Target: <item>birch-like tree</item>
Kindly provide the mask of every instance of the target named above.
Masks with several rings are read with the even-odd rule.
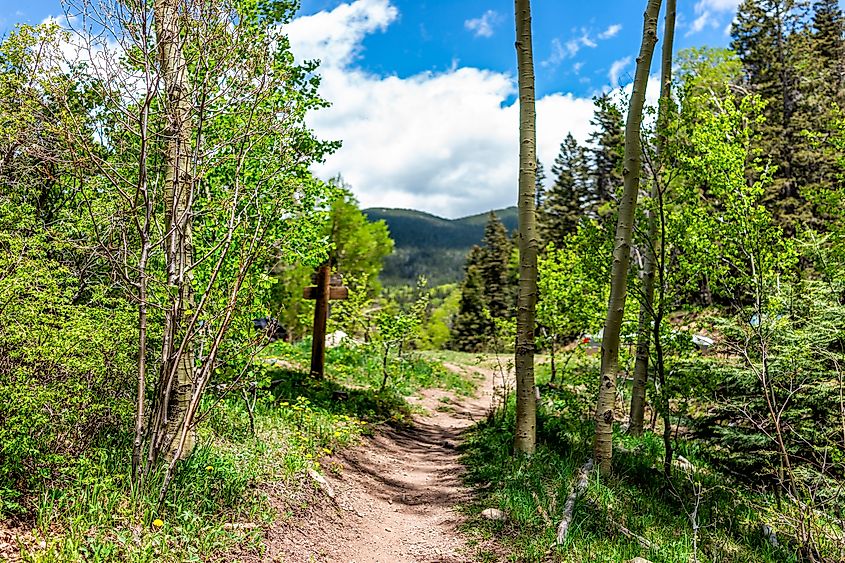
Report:
[[[536,176],[536,122],[530,0],[515,0],[516,43],[519,83],[520,116],[519,195],[518,199],[519,227],[518,237],[519,253],[519,277],[517,307],[517,328],[515,358],[516,378],[516,423],[514,448],[516,453],[533,454],[536,446],[536,404],[534,370],[535,340],[534,336],[537,293],[537,256],[539,244],[536,231],[535,204]]]
[[[659,212],[654,205],[661,199],[662,181],[662,167],[667,141],[669,112],[671,105],[673,50],[676,13],[676,0],[667,0],[664,27],[664,37],[661,60],[661,89],[658,110],[656,150],[651,191],[651,208],[647,210],[647,232],[644,251],[644,262],[642,272],[642,297],[640,312],[630,410],[630,420],[628,432],[638,437],[643,431],[644,410],[652,328],[655,324],[659,324],[654,304],[654,292],[655,268],[662,241],[658,234]]]
[[[294,3],[216,0],[195,3],[183,0],[81,2],[72,44],[77,47],[75,63],[83,60],[104,101],[95,114],[100,116],[99,149],[85,152],[102,177],[95,189],[113,191],[114,207],[107,213],[91,213],[98,251],[108,258],[127,297],[137,305],[139,322],[136,434],[132,468],[139,481],[164,459],[167,467],[162,488],[163,495],[179,460],[191,453],[194,429],[210,407],[202,399],[211,381],[225,382],[228,390],[238,390],[249,372],[250,361],[263,343],[252,331],[252,318],[267,315],[272,267],[280,262],[322,260],[327,254],[316,204],[326,191],[307,169],[334,146],[317,140],[303,122],[307,111],[324,106],[316,93],[315,65],[295,65],[282,25],[293,16]]]
[[[611,470],[614,415],[618,369],[620,333],[627,295],[627,272],[629,264],[634,217],[637,202],[642,164],[640,131],[647,84],[653,54],[657,39],[657,23],[662,0],[649,0],[644,15],[644,23],[641,47],[637,62],[635,75],[626,124],[623,178],[624,188],[619,207],[612,262],[610,295],[602,342],[600,382],[595,417],[594,455],[596,464],[603,474],[609,474]]]

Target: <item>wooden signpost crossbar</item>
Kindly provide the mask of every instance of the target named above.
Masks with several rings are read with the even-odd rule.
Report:
[[[325,359],[325,342],[330,300],[343,300],[348,298],[348,288],[342,285],[342,277],[338,274],[332,275],[330,265],[326,263],[319,267],[312,280],[313,286],[304,288],[303,297],[310,300],[315,300],[314,325],[313,329],[311,363],[310,373],[314,377],[320,378],[324,377]]]

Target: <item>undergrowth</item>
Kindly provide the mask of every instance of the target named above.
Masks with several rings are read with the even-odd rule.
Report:
[[[385,392],[377,392],[378,378],[367,374],[373,365],[364,352],[340,348],[329,351],[327,379],[316,380],[295,369],[306,363],[309,347],[307,342],[297,346],[275,344],[262,361],[266,369],[265,388],[260,390],[253,414],[255,435],[252,431],[247,403],[236,393],[223,397],[210,393],[204,406],[210,407],[198,430],[198,445],[190,458],[180,464],[161,511],[157,502],[161,473],[150,474],[142,490],[133,488],[129,472],[131,437],[127,432],[113,432],[76,459],[54,467],[52,478],[44,479],[15,517],[30,522],[32,532],[20,549],[25,561],[36,563],[95,562],[180,562],[234,559],[227,554],[234,552],[262,557],[264,532],[277,517],[279,505],[290,514],[302,500],[294,493],[303,486],[302,477],[307,470],[335,471],[339,469],[327,456],[355,442],[371,425],[385,423],[400,425],[410,420],[411,410],[403,396],[426,387],[439,386],[468,393],[473,385],[434,363],[417,356],[407,358]],[[268,491],[290,497],[270,500]]]
[[[390,357],[388,364],[388,380],[386,391],[401,396],[409,396],[422,389],[439,388],[465,395],[471,395],[476,386],[475,382],[463,375],[445,368],[439,361],[432,361],[430,353],[412,350],[404,353],[398,358]],[[382,380],[382,358],[365,344],[329,348],[326,352],[326,367],[327,379],[350,387],[364,389],[378,389]],[[265,353],[265,361],[272,362],[275,357],[281,356],[291,359],[300,366],[309,366],[311,339],[306,339],[296,344],[290,344],[279,341],[272,344]]]
[[[242,401],[227,399],[200,428],[200,445],[179,469],[161,512],[157,508],[157,494],[162,475],[152,474],[143,490],[132,490],[128,469],[129,449],[128,436],[110,447],[103,446],[63,471],[63,476],[40,494],[34,511],[36,520],[31,546],[24,550],[28,561],[41,562],[104,561],[159,562],[203,561],[236,545],[245,550],[261,555],[262,528],[274,520],[274,513],[260,484],[277,481],[296,487],[297,477],[310,468],[320,470],[320,458],[354,442],[367,427],[361,419],[316,405],[303,395],[291,401],[260,403],[255,413],[256,436],[251,435],[248,414]]]
[[[708,464],[695,441],[678,439],[675,451],[690,464],[675,468],[670,482],[662,474],[663,446],[659,435],[649,432],[639,439],[616,432],[613,477],[603,480],[593,471],[587,489],[577,502],[574,517],[564,546],[555,546],[557,528],[574,476],[591,453],[592,421],[587,418],[592,373],[588,368],[581,373],[569,374],[566,383],[554,388],[544,385],[538,413],[538,448],[532,457],[512,457],[515,414],[513,401],[502,411],[473,427],[462,448],[468,483],[478,491],[475,501],[465,507],[470,518],[465,527],[479,561],[499,561],[624,562],[640,556],[656,563],[688,563],[692,561],[749,562],[789,562],[798,560],[787,530],[776,530],[780,545],[772,546],[763,535],[764,525],[771,525],[776,508],[776,499],[751,490]],[[504,521],[484,519],[480,513],[488,507],[504,511]]]

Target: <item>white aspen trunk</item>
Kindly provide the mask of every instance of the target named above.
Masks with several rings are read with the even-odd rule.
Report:
[[[518,199],[520,274],[517,307],[517,328],[515,358],[516,380],[516,421],[514,449],[517,454],[532,454],[536,447],[536,403],[534,369],[535,340],[534,336],[537,293],[537,262],[538,242],[536,230],[535,203],[536,181],[536,119],[530,0],[515,0],[516,42],[519,82],[520,116],[519,195]]]
[[[166,421],[166,431],[157,448],[164,447],[167,458],[172,457],[174,444],[185,422],[194,383],[193,371],[194,353],[190,335],[186,328],[189,312],[193,309],[194,299],[190,269],[193,259],[191,206],[192,202],[192,129],[191,120],[192,108],[186,62],[182,49],[179,20],[179,0],[154,0],[154,24],[159,62],[166,92],[166,127],[165,178],[166,232],[165,249],[170,306],[165,316],[162,374],[163,393],[159,419]],[[194,439],[192,431],[181,450],[181,456],[187,456],[193,448]]]
[[[647,213],[648,223],[644,265],[642,274],[643,294],[643,301],[640,309],[638,334],[630,410],[630,419],[628,431],[631,435],[640,436],[643,432],[645,399],[652,327],[655,318],[654,305],[654,280],[657,263],[656,257],[663,242],[658,235],[658,219],[655,211],[651,210]],[[658,126],[656,163],[659,168],[666,146],[666,129],[671,98],[672,67],[675,23],[676,17],[676,0],[667,0],[661,64],[661,90],[658,114]],[[654,177],[650,197],[653,203],[658,200],[660,187],[659,178]]]
[[[662,0],[649,0],[644,15],[644,24],[641,48],[638,58],[626,125],[623,179],[624,189],[619,206],[611,275],[610,297],[603,335],[600,383],[595,416],[594,459],[602,474],[611,474],[613,431],[620,334],[627,294],[627,272],[629,263],[634,214],[638,196],[641,168],[641,149],[640,130],[647,83],[653,54],[657,39],[657,22]]]

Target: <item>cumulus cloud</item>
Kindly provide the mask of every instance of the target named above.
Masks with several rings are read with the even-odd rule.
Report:
[[[398,9],[387,0],[357,0],[351,4],[343,3],[330,12],[322,11],[310,16],[298,18],[285,28],[296,55],[301,60],[320,59],[324,66],[338,67],[352,64],[362,49],[361,44],[365,36],[377,31],[384,31],[398,16]]]
[[[333,106],[312,114],[308,123],[322,139],[341,139],[344,146],[313,170],[319,177],[328,178],[340,173],[352,186],[363,206],[419,208],[445,217],[456,217],[515,204],[518,168],[518,112],[516,79],[510,74],[456,65],[444,72],[426,72],[408,77],[374,75],[357,67],[354,62],[361,51],[361,41],[366,34],[381,30],[399,15],[387,1],[358,0],[329,12],[298,18],[286,26],[294,54],[300,59],[317,58],[323,60],[321,93]],[[583,143],[588,138],[593,110],[592,100],[557,92],[537,100],[538,156],[547,166],[555,159],[560,143],[569,131]]]
[[[632,63],[632,57],[628,56],[615,61],[611,65],[608,74],[609,79],[612,87],[617,88],[620,84],[619,80],[622,74]]]
[[[599,39],[604,40],[609,39],[617,35],[622,29],[622,24],[612,24],[605,30],[598,35]]]
[[[492,37],[494,33],[494,27],[502,20],[502,16],[494,10],[487,10],[481,17],[467,20],[464,23],[465,28],[473,33],[475,37]]]
[[[686,36],[690,36],[703,30],[708,27],[716,28],[720,26],[721,22],[721,15],[725,13],[734,13],[742,0],[699,0],[694,7],[695,17]]]

